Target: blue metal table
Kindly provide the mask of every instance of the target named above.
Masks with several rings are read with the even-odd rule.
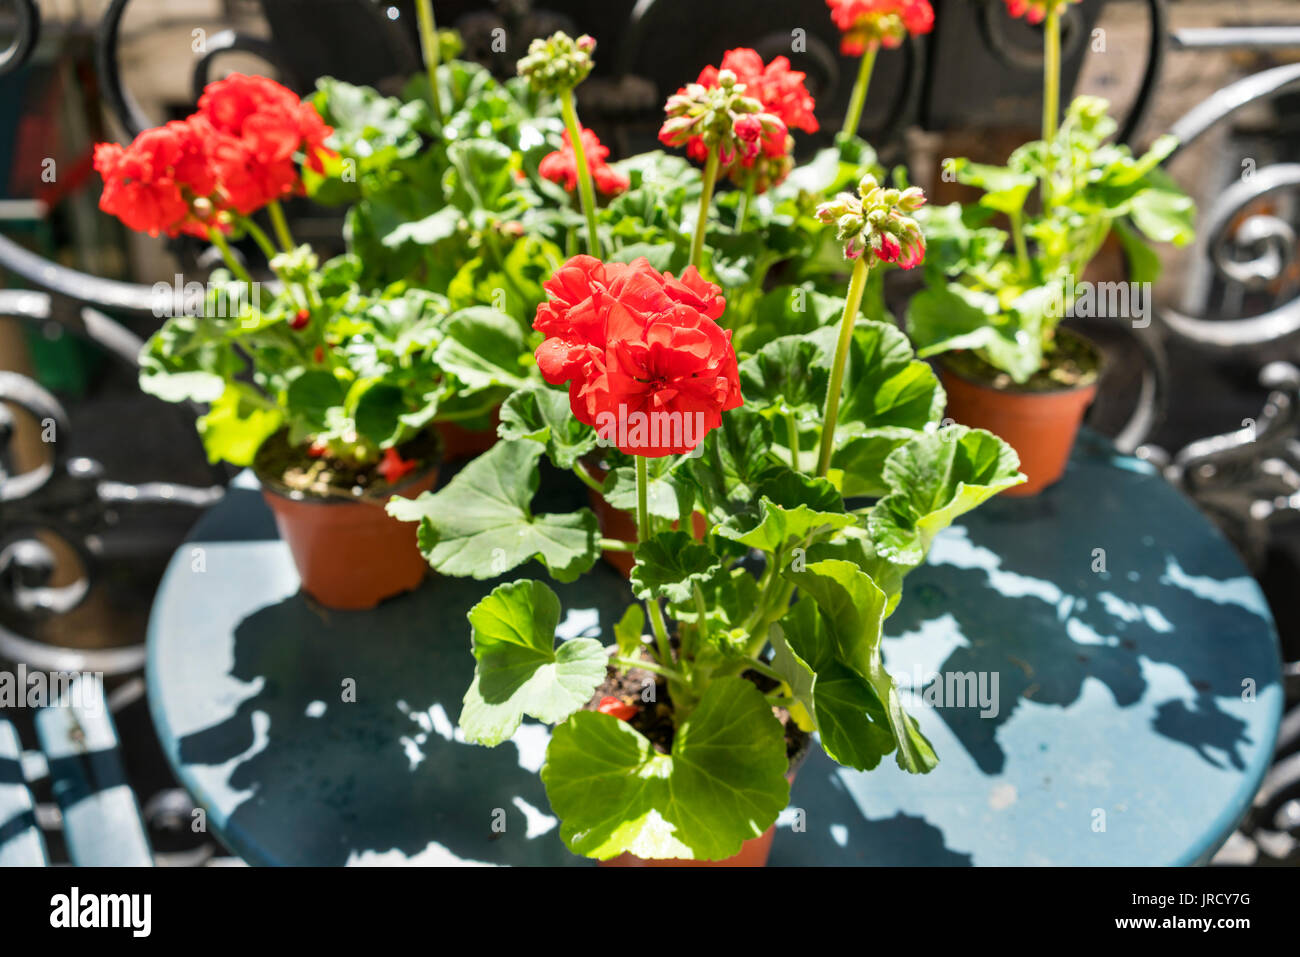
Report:
[[[1277,641],[1263,595],[1216,530],[1147,466],[1085,438],[1063,482],[1036,499],[996,499],[938,538],[928,564],[911,575],[885,644],[888,665],[915,694],[912,709],[942,762],[929,776],[908,776],[888,763],[868,775],[839,769],[817,749],[799,774],[774,844],[772,864],[1186,864],[1207,861],[1244,813],[1270,761],[1283,704]],[[584,864],[563,848],[538,775],[548,736],[543,726],[526,723],[514,740],[492,750],[462,743],[454,725],[473,670],[465,613],[494,583],[430,578],[420,590],[368,612],[326,612],[299,595],[296,573],[256,490],[241,480],[174,557],[158,593],[149,628],[148,685],[153,718],[175,772],[206,812],[209,826],[230,849],[253,864]],[[607,636],[630,598],[625,584],[603,564],[578,583],[556,588],[565,609],[562,635]],[[957,689],[995,690],[996,708],[954,699]]]

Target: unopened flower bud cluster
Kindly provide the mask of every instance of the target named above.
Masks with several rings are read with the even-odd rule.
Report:
[[[926,203],[924,192],[917,186],[902,190],[880,186],[874,176],[867,174],[859,183],[858,196],[843,192],[819,207],[817,213],[822,222],[835,225],[838,239],[843,243],[845,256],[852,260],[865,256],[868,267],[879,262],[894,262],[904,268],[910,268],[921,262],[925,252],[925,242],[919,224],[910,216]]]
[[[660,132],[661,141],[674,146],[684,145],[697,135],[709,149],[718,149],[722,165],[728,166],[738,157],[753,157],[758,151],[762,141],[769,134],[785,132],[785,126],[779,118],[764,111],[761,101],[745,94],[745,84],[739,83],[733,71],[724,69],[718,73],[718,86],[709,88],[697,83],[690,83],[668,99],[665,108],[667,118]]]
[[[534,39],[529,47],[528,54],[517,62],[517,74],[527,80],[536,92],[555,94],[566,89],[572,89],[581,83],[591,71],[593,66],[592,54],[596,45],[594,38],[585,34],[575,39],[562,32],[558,32],[545,39]]]

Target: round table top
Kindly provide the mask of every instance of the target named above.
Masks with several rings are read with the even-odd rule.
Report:
[[[929,776],[906,775],[888,759],[873,773],[842,770],[816,748],[800,772],[777,830],[771,864],[1185,864],[1207,861],[1243,815],[1270,761],[1283,703],[1276,635],[1261,592],[1217,530],[1151,469],[1085,436],[1062,483],[1033,499],[995,499],[937,538],[927,564],[909,576],[902,604],[887,624],[886,661],[941,762]],[[462,742],[455,725],[473,670],[466,611],[496,583],[430,577],[420,589],[367,612],[326,611],[304,599],[290,558],[251,479],[242,476],[173,558],[158,593],[149,626],[147,678],[153,717],[169,760],[224,844],[253,864],[584,864],[563,847],[538,774],[549,735],[545,726],[526,722],[512,741],[491,750]],[[565,611],[560,636],[610,636],[631,595],[617,574],[600,562],[591,575],[556,589]],[[558,477],[544,480],[545,512],[580,505],[584,494]]]

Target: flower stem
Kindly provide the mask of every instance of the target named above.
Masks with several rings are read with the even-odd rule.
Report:
[[[648,470],[646,457],[636,454],[637,518],[638,542],[646,541],[650,536],[648,504]],[[673,659],[665,625],[657,594],[652,594],[647,601],[653,631],[662,664],[671,668]]]
[[[856,261],[850,281],[828,388],[817,472],[817,477],[825,477],[829,469],[834,443],[834,434],[836,426],[846,363],[855,323],[863,296],[869,271],[865,258],[861,256]]]
[[[714,146],[709,151],[704,171],[698,216],[692,244],[692,249],[689,263],[699,269],[701,263],[705,239],[708,216],[718,172],[720,158],[718,147]]]
[[[1028,277],[1030,265],[1024,232],[1023,221],[1023,215],[1021,211],[1015,211],[1008,215],[1010,222],[1018,260],[1022,272]]]
[[[273,228],[282,251],[289,252],[297,247],[290,231],[282,206],[278,200],[273,200],[267,205]]]
[[[603,485],[596,479],[580,464],[573,465],[573,473],[586,485],[594,491],[603,493]]]
[[[614,664],[630,670],[636,668],[642,669],[678,681],[684,680],[684,676],[679,672],[645,659],[632,659],[616,655],[612,660]]]
[[[441,127],[443,121],[442,110],[437,81],[437,70],[440,58],[438,34],[431,0],[417,0],[416,9],[423,56],[428,76],[430,104],[435,118]]]
[[[265,232],[256,223],[251,217],[240,217],[240,223],[248,234],[259,247],[267,261],[269,267],[272,260],[278,255],[278,251]]]
[[[1060,41],[1060,16],[1054,9],[1046,15],[1045,29],[1043,129],[1043,138],[1049,144],[1056,138],[1059,113],[1060,69],[1061,46]]]
[[[797,421],[793,411],[787,410],[785,414],[785,420],[789,434],[790,444],[791,467],[796,471],[800,471],[800,457],[799,438]]]
[[[857,134],[870,83],[879,47],[875,43],[868,45],[862,56],[858,75],[846,115],[845,124],[842,131],[845,135],[852,136]]]
[[[750,206],[753,202],[755,193],[754,184],[752,176],[747,182],[741,197],[739,207],[735,230],[738,233],[742,232],[746,221]]]
[[[631,552],[635,550],[635,545],[631,543],[618,539],[613,539],[602,537],[599,541],[599,545],[602,551]]]
[[[234,255],[224,235],[218,228],[209,226],[208,235],[211,242],[220,252],[228,268],[240,280],[251,286],[253,281],[249,273]]]
[[[575,107],[572,89],[567,88],[560,90],[560,97],[563,119],[574,153],[582,208],[587,221],[589,254],[598,259],[601,255],[597,223],[595,194],[588,162],[582,142],[581,129]]]
[[[702,643],[706,643],[708,638],[707,610],[702,590],[697,582],[693,582],[693,597],[698,620],[697,623],[698,635]]]

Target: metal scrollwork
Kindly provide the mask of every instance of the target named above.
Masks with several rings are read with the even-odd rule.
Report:
[[[8,49],[0,52],[0,77],[13,72],[25,65],[36,47],[40,29],[40,15],[35,0],[9,0],[14,12],[14,38]]]

